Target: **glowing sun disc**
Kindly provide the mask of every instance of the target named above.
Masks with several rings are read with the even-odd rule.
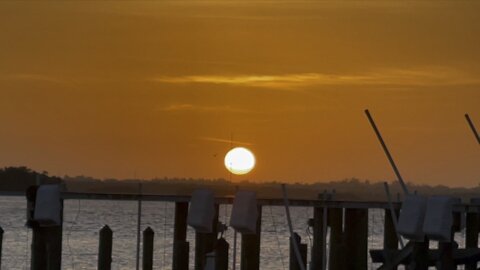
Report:
[[[230,150],[226,155],[224,160],[225,166],[230,172],[237,175],[241,175],[249,173],[253,169],[255,165],[255,158],[252,152],[246,148],[242,147],[237,147]]]

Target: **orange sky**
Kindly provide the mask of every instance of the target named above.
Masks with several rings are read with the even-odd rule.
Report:
[[[406,180],[417,183],[475,186],[480,183],[480,150],[463,117],[467,111],[480,129],[480,2],[476,1],[172,1],[142,2],[135,1],[0,2],[0,166],[23,165],[61,175],[89,175],[97,177],[133,177],[135,170],[140,177],[229,177],[223,165],[223,155],[228,151],[230,136],[257,154],[257,167],[249,176],[234,177],[234,180],[323,181],[355,177],[374,180],[394,179],[394,175],[363,113],[363,109],[370,108]]]

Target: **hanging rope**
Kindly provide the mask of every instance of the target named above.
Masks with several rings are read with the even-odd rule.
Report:
[[[280,241],[278,235],[276,224],[272,208],[271,204],[269,207],[270,211],[270,213],[272,221],[272,225],[274,229],[275,237],[276,235],[277,247],[278,252],[279,250],[280,257],[282,264],[282,269],[284,269],[285,270],[286,268],[282,252],[281,251]]]

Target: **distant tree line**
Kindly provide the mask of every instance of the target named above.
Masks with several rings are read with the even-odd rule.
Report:
[[[35,185],[38,181],[45,184],[62,183],[62,178],[54,176],[49,176],[48,172],[44,171],[40,173],[32,170],[26,167],[22,166],[23,167],[6,167],[0,170],[0,191],[13,192],[22,192],[26,190],[29,186]]]
[[[74,192],[107,193],[139,193],[139,183],[142,183],[142,193],[147,194],[174,195],[189,195],[195,190],[201,188],[208,188],[213,190],[217,196],[233,196],[238,189],[256,191],[259,198],[278,198],[282,197],[280,182],[273,181],[267,182],[254,182],[248,181],[234,182],[223,179],[166,178],[156,178],[147,180],[127,179],[98,179],[87,176],[66,176],[62,178],[54,176],[49,176],[47,172],[36,172],[26,167],[6,167],[0,170],[0,191],[25,191],[28,186],[37,184],[37,178],[43,183],[62,183],[66,190]],[[312,199],[321,198],[324,192],[334,193],[334,199],[341,200],[366,200],[377,201],[386,200],[383,182],[372,182],[355,178],[338,181],[307,183],[288,183],[289,197],[303,199]],[[425,195],[449,195],[462,198],[467,200],[473,197],[480,197],[480,186],[469,188],[458,187],[454,188],[440,185],[433,186],[408,183],[409,190]],[[397,181],[392,181],[389,186],[394,200],[402,199],[401,188]]]

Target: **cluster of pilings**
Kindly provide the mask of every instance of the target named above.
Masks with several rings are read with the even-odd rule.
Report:
[[[294,240],[298,243],[303,265],[307,265],[307,253],[311,254],[308,270],[340,270],[355,269],[364,270],[368,269],[368,263],[369,209],[384,209],[384,222],[383,249],[388,250],[399,250],[399,243],[392,219],[389,205],[385,202],[369,202],[310,200],[290,200],[290,207],[313,207],[313,217],[309,223],[313,232],[312,245],[311,249],[307,251],[307,245],[302,243],[300,237],[294,235]],[[175,203],[172,264],[172,270],[189,270],[189,253],[194,252],[194,260],[193,264],[195,270],[204,270],[208,260],[214,254],[214,269],[225,270],[229,269],[229,246],[233,243],[228,243],[223,239],[218,237],[218,231],[222,228],[218,226],[219,205],[233,204],[233,198],[216,198],[215,204],[216,214],[213,223],[213,231],[209,233],[195,232],[195,243],[187,243],[187,220],[190,198],[185,196],[136,195],[130,194],[98,194],[70,193],[66,192],[62,194],[63,199],[125,200],[136,201],[167,201]],[[260,250],[262,206],[284,206],[282,199],[258,199],[258,217],[256,234],[241,234],[240,265],[240,270],[255,270],[260,269]],[[454,231],[460,230],[460,220],[464,219],[466,249],[478,249],[478,237],[480,229],[480,205],[478,201],[473,200],[468,204],[460,204],[454,206],[456,225]],[[114,242],[114,232],[106,225],[101,230],[99,236],[98,269],[111,269],[112,263],[112,246]],[[154,245],[154,232],[151,228],[147,228],[143,231],[142,262],[142,269],[151,269],[156,268],[153,261]],[[32,260],[43,258],[42,246],[33,243],[37,239],[47,238],[56,233],[60,235],[55,241],[61,238],[61,227],[42,236],[41,231],[37,231],[32,239]],[[429,266],[428,243],[422,248],[417,248],[416,252],[425,256],[416,256],[420,265]],[[301,269],[291,249],[289,269]],[[467,270],[476,269],[476,262],[465,262]],[[31,270],[60,269],[55,267],[44,268],[35,266],[33,260]],[[452,260],[452,252],[448,252],[442,255],[444,261]],[[401,204],[397,202],[393,204],[394,212],[398,215]],[[0,227],[0,266],[3,231]],[[55,251],[61,262],[61,249]],[[327,250],[326,235],[329,231],[329,244]],[[307,222],[307,220],[297,220],[293,222]],[[420,266],[420,270],[427,269]]]

